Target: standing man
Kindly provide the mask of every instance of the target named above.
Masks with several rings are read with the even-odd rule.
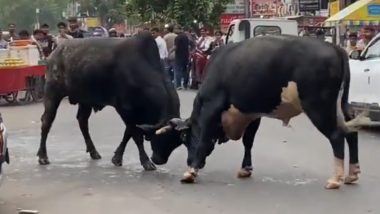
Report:
[[[49,26],[48,24],[44,24],[41,26],[41,30],[43,33],[43,38],[41,38],[40,43],[43,53],[44,57],[47,58],[53,50],[55,45],[54,43],[54,39],[52,35],[50,35],[49,30]]]
[[[197,42],[197,49],[201,51],[206,54],[210,51],[212,40],[212,39],[208,34],[208,30],[207,32],[206,28],[201,28],[200,33],[201,35]]]
[[[363,38],[358,41],[357,46],[358,50],[364,50],[364,49],[373,38],[375,35],[375,29],[371,27],[365,27],[363,30]]]
[[[184,82],[184,86],[186,90],[188,86],[189,76],[187,72],[187,68],[189,61],[189,52],[190,42],[188,36],[184,33],[182,32],[181,31],[175,39],[174,47],[170,50],[169,56],[171,52],[175,52],[174,69],[175,87],[176,85],[177,90],[179,90],[183,89],[183,88],[181,83],[183,78]]]
[[[73,37],[72,36],[67,34],[66,31],[67,33],[67,27],[66,23],[62,22],[61,22],[57,24],[58,30],[59,28],[59,33],[55,38],[55,42],[58,46],[60,44],[65,40],[69,39],[73,39]]]
[[[77,18],[75,17],[73,17],[68,19],[69,25],[69,30],[68,34],[74,38],[84,38],[84,31],[79,28],[79,24]]]
[[[168,56],[168,51],[167,46],[165,40],[161,37],[160,32],[158,28],[153,28],[152,31],[152,36],[154,37],[158,47],[161,61],[163,68],[165,68],[165,61],[167,60]]]
[[[19,39],[19,37],[16,33],[16,25],[12,23],[8,25],[9,36],[8,34],[4,39],[5,40],[8,42],[12,42],[11,41]]]
[[[357,50],[357,42],[358,36],[357,38],[357,33],[353,32],[351,32],[348,36],[348,40],[347,44],[346,51],[348,55],[351,55],[352,51]]]
[[[167,48],[169,51],[173,49],[174,45],[175,39],[177,36],[178,35],[174,33],[174,27],[173,25],[169,25],[167,29],[168,33],[164,36],[164,39],[167,45]],[[173,69],[174,71],[174,64],[175,54],[174,52],[170,52],[166,64],[167,65],[166,70],[172,82],[174,79],[174,74]]]
[[[0,27],[0,49],[7,49],[8,47],[8,43],[3,37],[2,30]]]

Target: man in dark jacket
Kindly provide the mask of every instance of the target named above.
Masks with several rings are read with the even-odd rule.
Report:
[[[68,21],[69,23],[69,30],[68,34],[74,38],[84,38],[84,31],[79,28],[79,24],[77,18],[73,17],[71,19],[70,17]]]
[[[178,36],[175,39],[173,50],[172,48],[169,53],[169,56],[171,52],[175,51],[175,55],[174,72],[175,85],[178,90],[180,90],[183,88],[181,83],[183,78],[184,82],[184,87],[187,88],[188,84],[189,77],[187,72],[187,68],[189,61],[189,48],[190,42],[188,36],[183,32],[179,32]]]

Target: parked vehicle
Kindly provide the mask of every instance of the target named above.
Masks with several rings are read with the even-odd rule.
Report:
[[[369,111],[369,118],[372,122],[371,125],[376,126],[380,126],[380,33],[369,42],[367,46],[362,52],[358,51],[352,52],[350,58],[351,81],[350,90],[349,102],[353,108],[355,114],[364,111]]]
[[[6,162],[9,164],[9,155],[7,147],[7,131],[2,119],[1,114],[0,112],[0,184],[1,184],[3,176],[3,163]]]
[[[268,35],[282,35],[282,34],[298,36],[298,25],[297,21],[293,20],[289,20],[278,18],[267,19],[251,18],[246,19],[238,19],[234,20],[230,23],[228,33],[227,32],[226,44],[233,42],[239,42],[251,38],[259,36]]]

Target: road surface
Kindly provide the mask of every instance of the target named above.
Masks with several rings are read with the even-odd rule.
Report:
[[[173,213],[178,214],[211,213],[306,214],[318,214],[322,213],[337,214],[349,214],[380,213],[380,135],[375,132],[360,132],[360,151],[362,174],[358,185],[344,186],[339,190],[325,190],[323,187],[327,178],[331,175],[333,162],[332,151],[328,142],[313,126],[305,116],[298,117],[291,122],[292,128],[284,128],[279,120],[264,119],[258,132],[254,149],[254,161],[255,167],[253,179],[241,180],[235,178],[243,157],[243,147],[240,141],[217,146],[202,172],[197,185],[185,185],[178,182],[186,168],[186,151],[184,146],[175,151],[167,165],[161,166],[154,172],[144,172],[139,162],[137,148],[132,141],[128,144],[123,167],[114,167],[110,161],[114,151],[122,138],[124,125],[114,110],[108,107],[90,118],[90,132],[103,160],[93,162],[85,152],[85,145],[75,118],[77,106],[70,106],[65,99],[59,109],[57,117],[48,139],[48,153],[52,164],[48,166],[38,166],[36,154],[39,145],[40,119],[43,109],[42,104],[35,104],[0,108],[10,133],[9,144],[11,155],[11,165],[5,168],[7,175],[0,189],[0,214],[14,214],[19,209],[37,210],[42,214],[102,214],[106,213],[147,214]],[[182,114],[185,118],[190,114],[195,93],[187,90],[180,93]],[[146,147],[150,154],[150,145],[146,143]]]

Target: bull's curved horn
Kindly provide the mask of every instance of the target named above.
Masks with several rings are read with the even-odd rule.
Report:
[[[173,126],[172,125],[169,125],[165,126],[159,129],[155,132],[156,135],[160,135],[165,133],[173,129]]]
[[[136,125],[136,127],[140,129],[144,132],[148,133],[149,132],[153,132],[159,128],[160,128],[161,125],[160,124],[152,125],[148,124],[145,124],[141,125]]]
[[[181,131],[185,130],[189,128],[189,120],[186,120],[178,118],[175,118],[169,121],[169,122],[175,130],[180,131]]]

